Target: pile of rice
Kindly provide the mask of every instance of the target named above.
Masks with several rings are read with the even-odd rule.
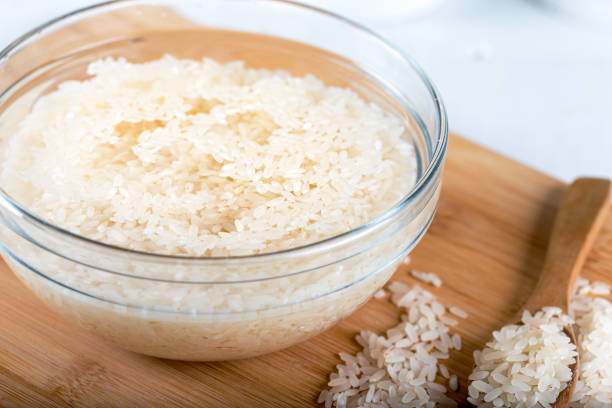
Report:
[[[581,370],[569,408],[595,408],[612,407],[612,302],[600,296],[610,296],[611,286],[600,282],[590,283],[587,279],[579,278],[576,284],[570,312],[571,317],[561,315],[558,309],[548,308],[531,316],[527,313],[523,320],[525,326],[507,326],[494,333],[494,340],[481,352],[475,352],[476,367],[470,377],[468,401],[479,407],[549,407],[572,376],[568,366],[574,363],[575,347],[568,343],[569,339],[560,329],[574,319],[581,365]]]
[[[400,200],[416,182],[416,160],[412,145],[404,139],[406,129],[400,119],[348,89],[329,87],[313,76],[293,77],[288,72],[248,69],[240,62],[221,64],[209,59],[194,61],[169,57],[143,64],[132,64],[123,59],[104,59],[93,63],[88,67],[89,80],[63,82],[56,90],[40,98],[22,124],[18,133],[3,141],[1,185],[24,206],[50,222],[95,240],[148,252],[205,256],[240,255],[267,252],[298,246],[341,233],[375,218]]]
[[[560,308],[546,307],[532,315],[527,310],[523,313],[521,325],[508,325],[493,333],[493,338],[482,351],[474,351],[475,368],[469,378],[468,401],[479,407],[550,407],[555,401],[572,377],[571,365],[576,361],[576,347],[562,329],[572,323],[572,319],[562,313]]]
[[[579,278],[576,285],[575,292],[571,307],[571,311],[576,322],[576,330],[578,346],[581,362],[581,372],[569,408],[593,408],[612,407],[612,303],[606,299],[592,296],[609,296],[611,292],[609,285],[599,282],[591,283],[584,279]]]
[[[389,285],[392,303],[406,310],[406,314],[402,315],[400,324],[386,331],[385,335],[380,335],[364,330],[355,338],[362,348],[355,356],[340,352],[340,358],[345,362],[336,366],[337,371],[330,375],[329,388],[321,392],[318,401],[328,407],[456,407],[456,402],[447,396],[447,388],[435,380],[439,375],[447,380],[450,389],[456,391],[458,387],[457,376],[449,373],[448,368],[438,360],[448,359],[450,350],[461,350],[461,337],[457,334],[451,334],[449,327],[457,325],[457,321],[446,314],[447,309],[437,301],[434,295],[417,285],[411,286],[398,282],[394,282]],[[454,312],[464,315],[463,311],[455,307]]]

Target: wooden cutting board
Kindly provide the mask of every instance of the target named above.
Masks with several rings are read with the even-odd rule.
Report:
[[[346,320],[314,338],[284,351],[253,359],[218,363],[200,363],[160,360],[120,350],[62,320],[35,298],[13,275],[5,264],[0,263],[0,407],[304,407],[315,406],[318,393],[325,387],[328,375],[340,361],[336,354],[341,351],[356,352],[359,348],[352,338],[362,328],[381,332],[397,323],[400,311],[384,299],[373,299]],[[463,350],[453,353],[446,365],[460,377],[460,390],[450,395],[465,407],[466,379],[472,367],[472,351],[483,346],[491,331],[505,322],[530,295],[542,266],[549,233],[564,185],[558,181],[467,141],[459,136],[451,136],[439,209],[430,230],[412,255],[412,265],[399,268],[393,280],[415,283],[408,273],[409,267],[434,272],[444,280],[444,286],[439,289],[430,288],[444,304],[460,306],[471,315],[457,329],[463,339]],[[612,283],[612,216],[606,223],[585,265],[583,276]],[[65,43],[55,40],[54,47],[69,46],[73,34],[83,35],[83,31],[71,29]],[[19,72],[19,63],[2,73],[2,81]],[[95,25],[87,27],[88,35],[96,35]],[[169,24],[183,24],[179,21],[170,20]],[[21,57],[35,58],[34,54]]]
[[[352,339],[358,330],[367,328],[380,332],[397,323],[399,311],[386,300],[373,299],[346,320],[314,338],[284,351],[253,359],[218,363],[177,362],[151,358],[120,350],[62,320],[35,298],[2,263],[0,269],[0,407],[248,407],[271,406],[278,407],[315,406],[318,393],[326,384],[328,374],[340,361],[337,356],[338,351],[356,352],[359,348]],[[471,370],[473,349],[482,347],[489,333],[505,321],[531,293],[543,262],[546,245],[557,206],[564,187],[562,183],[456,136],[451,136],[444,178],[444,185],[437,215],[429,231],[413,253],[412,267],[437,273],[445,283],[440,289],[430,288],[445,304],[460,306],[471,315],[457,329],[464,341],[463,349],[453,354],[446,365],[460,376],[460,391],[451,395],[460,402],[465,400],[466,378]],[[612,216],[607,221],[585,265],[583,275],[590,279],[612,282]],[[392,279],[412,283],[407,266],[399,269]]]

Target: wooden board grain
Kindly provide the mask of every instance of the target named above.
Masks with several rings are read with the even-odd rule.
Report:
[[[254,359],[217,363],[200,363],[160,360],[122,351],[63,321],[27,291],[3,263],[0,270],[0,407],[193,407],[214,406],[237,407],[272,406],[277,407],[316,406],[316,396],[325,385],[328,373],[340,362],[336,354],[340,351],[356,352],[359,348],[352,339],[358,330],[366,328],[381,332],[396,323],[400,312],[386,300],[373,299],[346,320],[315,338],[280,352]],[[460,306],[471,315],[457,329],[464,341],[463,350],[453,353],[446,365],[460,376],[460,390],[453,397],[464,402],[467,376],[471,370],[473,350],[482,346],[490,332],[512,315],[533,289],[541,267],[553,219],[564,185],[560,182],[453,135],[450,143],[439,210],[430,230],[414,252],[412,267],[437,273],[444,281],[443,288],[431,289],[444,303]],[[585,265],[583,276],[612,283],[612,216],[607,221]],[[401,267],[394,276],[394,280],[415,283],[407,274],[408,267]]]
[[[151,358],[120,350],[62,320],[35,298],[13,275],[5,264],[0,263],[0,407],[315,407],[318,393],[326,384],[328,375],[340,361],[337,356],[338,351],[356,352],[359,348],[352,338],[362,328],[382,332],[397,323],[400,311],[384,299],[373,299],[340,324],[312,339],[283,351],[254,359],[217,363],[178,362]],[[541,267],[554,216],[564,187],[562,183],[454,135],[450,142],[439,209],[430,230],[412,255],[412,267],[437,273],[446,283],[439,289],[430,288],[442,302],[464,308],[471,316],[456,329],[463,338],[464,348],[444,364],[460,376],[460,391],[451,395],[464,406],[467,376],[471,370],[473,349],[482,347],[491,332],[512,316],[534,288]],[[584,267],[586,278],[612,282],[612,216],[607,221]],[[58,33],[48,45],[58,52],[71,47],[75,35],[104,36],[104,27],[117,23],[112,18],[101,24],[90,24]],[[20,61],[25,63],[38,55],[25,53],[0,74],[0,86],[13,80],[21,71]],[[393,280],[415,283],[405,265],[395,273]],[[184,28],[184,21],[165,14],[167,26]],[[121,23],[140,28],[140,20],[124,19]]]

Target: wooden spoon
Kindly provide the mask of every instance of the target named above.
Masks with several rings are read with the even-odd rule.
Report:
[[[575,282],[590,249],[605,219],[610,207],[610,196],[611,184],[610,180],[593,178],[579,178],[570,185],[565,194],[556,217],[548,247],[544,266],[536,288],[521,310],[527,310],[533,314],[547,306],[558,307],[567,315]],[[576,362],[571,368],[573,375],[567,387],[561,392],[556,401],[552,406],[556,408],[566,407],[570,400],[575,388],[580,369],[580,362],[577,355]],[[568,326],[563,329],[575,345],[576,339],[572,327]]]

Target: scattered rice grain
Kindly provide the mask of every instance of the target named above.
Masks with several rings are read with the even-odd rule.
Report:
[[[435,287],[441,287],[442,285],[442,281],[437,275],[433,273],[429,273],[417,270],[412,270],[411,273],[412,276],[426,283],[430,284]]]
[[[434,382],[438,373],[449,380],[449,388],[457,390],[457,375],[450,374],[447,367],[438,360],[449,358],[449,354],[435,350],[459,350],[461,345],[458,334],[448,336],[449,329],[442,321],[446,309],[437,302],[434,295],[417,285],[411,286],[394,281],[388,287],[391,293],[392,302],[405,310],[400,323],[386,332],[386,336],[380,336],[368,331],[361,331],[356,339],[363,349],[352,359],[347,357],[346,353],[341,353],[341,358],[345,363],[337,366],[337,370],[330,375],[329,388],[321,393],[319,400],[325,400],[332,392],[332,407],[413,407],[417,408],[456,407],[456,403],[446,395],[447,389],[441,384]],[[333,388],[339,384],[351,383],[350,378],[357,378],[356,384],[367,384],[367,386],[353,385],[338,392]]]

